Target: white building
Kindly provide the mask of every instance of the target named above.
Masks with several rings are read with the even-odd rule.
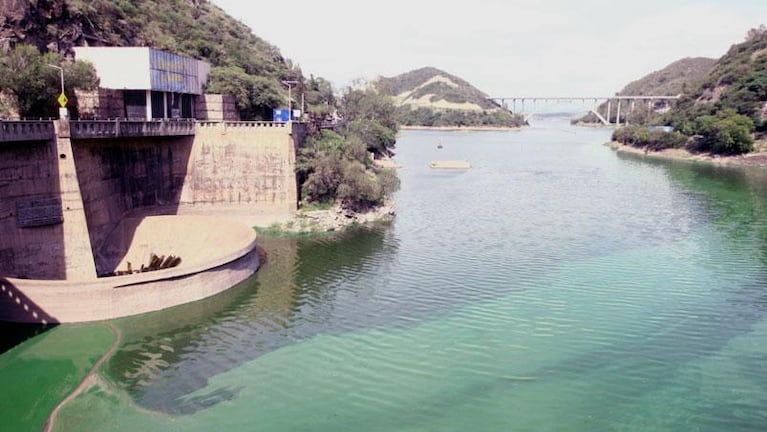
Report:
[[[210,73],[210,64],[199,60],[146,47],[74,47],[75,59],[92,63],[100,80],[100,90],[95,94],[78,94],[80,117],[116,117],[145,120],[156,119],[189,119],[197,117],[195,111],[196,99],[203,94],[203,89]]]

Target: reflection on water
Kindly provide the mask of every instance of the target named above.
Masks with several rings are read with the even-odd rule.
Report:
[[[165,311],[117,321],[123,332],[123,343],[109,364],[108,373],[118,386],[128,392],[138,404],[147,408],[175,414],[190,413],[232,398],[240,391],[237,387],[221,389],[193,397],[183,397],[206,386],[209,378],[282,346],[333,328],[322,324],[333,318],[334,298],[342,291],[342,295],[355,294],[355,277],[372,255],[387,253],[383,241],[387,227],[361,228],[334,237],[315,239],[259,238],[260,245],[267,253],[264,265],[253,278],[215,298]],[[300,321],[293,319],[298,313]]]

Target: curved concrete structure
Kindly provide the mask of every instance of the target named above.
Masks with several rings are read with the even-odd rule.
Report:
[[[35,323],[61,323],[106,320],[159,310],[202,299],[222,292],[251,276],[260,266],[256,245],[256,232],[248,226],[220,218],[200,216],[153,216],[140,218],[125,218],[115,229],[100,249],[97,264],[100,273],[126,269],[130,261],[134,270],[149,262],[149,254],[178,256],[183,259],[177,267],[149,272],[81,280],[31,280],[0,277],[0,320]]]

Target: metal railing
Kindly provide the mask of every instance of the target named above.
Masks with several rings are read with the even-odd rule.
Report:
[[[290,123],[284,122],[256,121],[205,121],[183,120],[155,120],[147,121],[141,120],[111,119],[109,120],[70,120],[70,136],[74,139],[100,139],[126,137],[181,136],[191,136],[195,134],[196,127],[222,127],[226,129],[261,128],[288,128]],[[35,121],[23,120],[6,121],[0,120],[0,142],[29,141],[49,140],[55,137],[54,124],[52,120],[45,120]]]
[[[150,121],[114,119],[116,120],[80,120],[70,121],[70,129],[71,137],[75,139],[89,139],[127,137],[177,136],[186,136],[195,134],[195,122],[192,120],[154,120]]]
[[[256,121],[255,121],[198,121],[197,124],[201,127],[212,127],[235,128],[284,128],[288,126],[287,122]]]

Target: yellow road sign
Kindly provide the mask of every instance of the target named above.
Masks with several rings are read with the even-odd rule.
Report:
[[[57,100],[62,108],[66,107],[66,105],[68,101],[68,99],[64,93],[62,92],[57,99]]]

